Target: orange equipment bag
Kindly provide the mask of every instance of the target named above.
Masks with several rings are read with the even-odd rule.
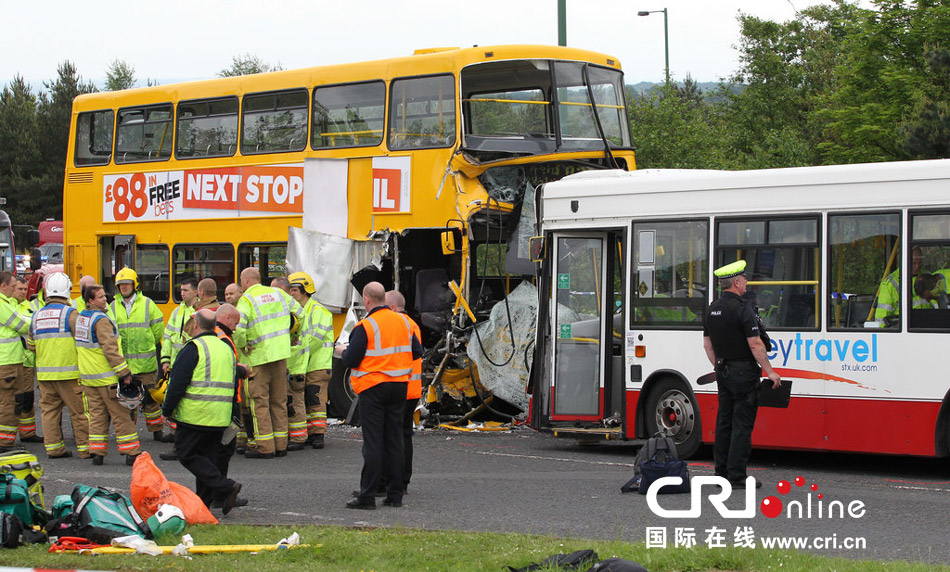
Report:
[[[156,513],[160,504],[169,504],[180,508],[184,514],[186,524],[218,524],[218,520],[214,517],[201,499],[193,491],[182,485],[169,481],[155,464],[148,452],[142,452],[135,461],[133,466],[130,493],[133,505],[136,510],[142,518],[146,519]]]

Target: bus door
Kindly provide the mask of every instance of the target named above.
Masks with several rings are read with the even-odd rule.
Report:
[[[554,302],[550,310],[553,338],[552,355],[547,362],[554,364],[550,397],[550,421],[594,422],[597,427],[614,426],[621,432],[624,417],[623,394],[624,387],[622,334],[624,321],[622,253],[624,248],[624,236],[621,231],[554,233],[554,259],[551,287]]]
[[[116,291],[114,281],[115,273],[123,267],[129,267],[134,269],[134,257],[135,235],[110,235],[108,236],[100,236],[99,240],[100,256],[100,268],[101,282],[107,294],[114,295]]]

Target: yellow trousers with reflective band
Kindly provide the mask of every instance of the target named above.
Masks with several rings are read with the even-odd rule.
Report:
[[[21,438],[26,438],[36,436],[36,427],[35,406],[31,406],[28,410],[21,409],[17,414],[18,422],[18,431]],[[33,367],[27,367],[23,366],[20,370],[16,383],[15,394],[34,393],[34,389],[35,371]]]
[[[80,458],[89,458],[89,420],[82,389],[77,380],[39,381],[38,385],[40,393],[39,403],[42,416],[44,431],[44,442],[47,455],[51,457],[62,456],[66,451],[62,428],[63,409],[68,408],[71,423],[78,453]]]
[[[293,412],[292,416],[288,411],[288,441],[295,443],[306,443],[308,434],[307,421],[307,414],[304,396],[306,382],[304,375],[290,375],[288,383],[288,394],[291,399],[291,408]]]
[[[328,389],[331,377],[332,369],[309,371],[306,376],[306,386],[314,388],[309,391],[317,393],[319,403],[312,405],[308,405],[306,414],[308,435],[325,434],[327,429],[327,403]]]
[[[108,451],[109,426],[111,420],[116,436],[117,448],[119,453],[127,455],[136,455],[141,452],[139,436],[130,410],[120,404],[116,396],[116,385],[94,387],[82,386],[87,405],[89,420],[89,452],[94,455],[105,456]]]
[[[248,445],[261,454],[273,453],[277,450],[286,450],[288,434],[287,399],[287,380],[286,359],[254,366],[254,378],[247,381],[248,406],[252,418],[254,438]]]

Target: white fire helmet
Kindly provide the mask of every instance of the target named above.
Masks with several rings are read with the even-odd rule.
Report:
[[[45,279],[44,290],[45,288],[46,298],[55,297],[59,297],[69,299],[72,286],[70,278],[64,272],[57,272],[52,274]]]

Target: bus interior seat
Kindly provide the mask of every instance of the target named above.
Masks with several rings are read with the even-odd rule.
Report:
[[[864,323],[870,319],[868,317],[874,304],[875,299],[875,295],[871,294],[849,295],[845,320],[845,327],[864,327]],[[871,316],[872,321],[874,316]]]
[[[419,315],[422,325],[429,329],[440,331],[447,327],[449,318],[449,311],[452,306],[452,298],[451,291],[448,286],[448,276],[446,270],[442,268],[434,268],[417,271],[415,279],[415,289],[414,308]]]
[[[806,294],[794,294],[790,296],[789,301],[788,308],[782,325],[786,327],[815,327],[814,316],[814,293],[808,293]]]

